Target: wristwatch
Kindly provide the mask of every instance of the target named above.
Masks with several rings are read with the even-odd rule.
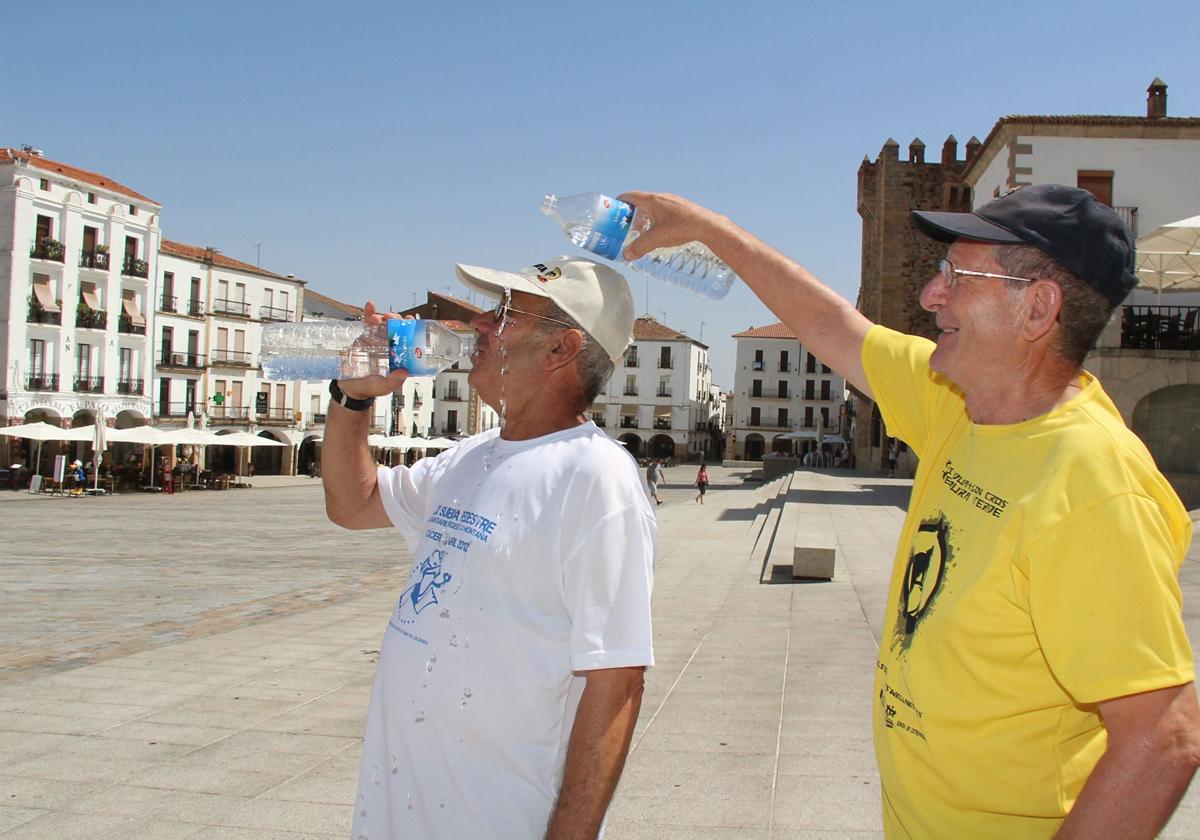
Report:
[[[347,409],[354,411],[363,411],[368,409],[375,403],[375,397],[363,399],[352,398],[345,394],[339,386],[337,380],[330,380],[329,391],[332,400]]]

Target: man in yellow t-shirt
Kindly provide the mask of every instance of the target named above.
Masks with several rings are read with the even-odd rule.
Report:
[[[639,192],[623,195],[655,224],[624,251],[631,260],[657,248],[698,239],[715,251],[817,356],[878,403],[890,434],[907,442],[920,460],[893,572],[875,683],[875,742],[882,783],[884,824],[888,838],[1151,837],[1166,824],[1200,763],[1200,717],[1176,574],[1191,540],[1191,523],[1179,500],[1083,362],[1113,312],[1135,284],[1132,237],[1118,216],[1081,189],[1045,184],[1013,192],[969,213],[914,212],[914,223],[927,235],[950,244],[947,257],[921,292],[921,305],[937,316],[937,343],[877,327],[803,268],[724,218],[675,196]]]

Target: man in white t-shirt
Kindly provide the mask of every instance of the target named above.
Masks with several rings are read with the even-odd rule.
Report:
[[[633,338],[634,304],[623,276],[588,260],[563,257],[516,273],[459,265],[458,276],[470,288],[501,299],[497,307],[472,319],[478,337],[469,380],[482,399],[502,413],[502,425],[410,467],[376,468],[367,445],[370,403],[401,388],[405,372],[333,382],[321,459],[329,519],[346,528],[397,528],[413,553],[413,569],[385,630],[367,722],[352,838],[596,837],[619,777],[640,707],[644,668],[654,663],[649,609],[657,526],[632,457],[583,416]],[[364,310],[368,324],[383,321],[370,302]]]

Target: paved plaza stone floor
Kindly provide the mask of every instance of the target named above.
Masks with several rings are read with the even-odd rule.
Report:
[[[0,501],[0,838],[232,840],[347,837],[355,791],[362,728],[380,637],[411,560],[393,532],[346,532],[327,523],[318,481],[261,478],[248,490],[68,499],[4,492]],[[828,583],[761,583],[762,557],[752,555],[750,535],[760,484],[743,482],[749,470],[716,468],[706,505],[692,502],[694,468],[678,466],[665,475],[654,605],[656,655],[627,767],[609,814],[607,838],[812,839],[880,837],[879,794],[870,736],[872,674],[889,568],[910,483],[835,471],[798,473],[790,497],[837,540],[839,567]],[[1200,648],[1200,551],[1194,543],[1182,576],[1189,635]],[[1163,837],[1200,837],[1200,785],[1195,785]]]

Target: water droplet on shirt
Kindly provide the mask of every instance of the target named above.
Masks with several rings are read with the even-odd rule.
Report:
[[[448,608],[444,608],[439,614],[441,618],[450,618],[450,611]]]
[[[410,791],[407,795],[407,807],[410,811],[413,809],[412,794]]]
[[[397,759],[394,753],[391,757],[391,774],[397,774],[398,770]]]
[[[421,723],[425,721],[425,714],[422,709],[418,714],[414,721],[417,723]]]
[[[426,672],[431,673],[433,669],[436,662],[436,655],[432,655],[427,661],[426,666]]]
[[[449,639],[448,643],[450,647],[458,647],[457,636],[458,635],[454,634]]]
[[[467,649],[469,649],[469,636],[465,636],[464,638],[463,647]]]

